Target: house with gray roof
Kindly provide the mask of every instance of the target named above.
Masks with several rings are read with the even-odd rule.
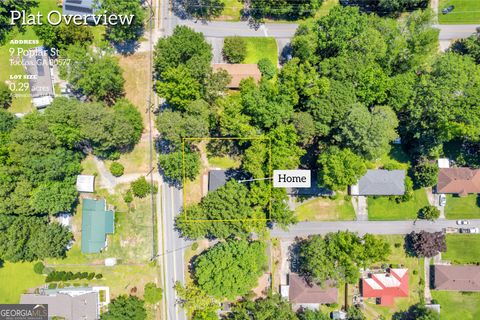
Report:
[[[62,10],[64,15],[90,15],[94,13],[94,7],[96,0],[64,0],[63,2],[63,6]]]
[[[48,304],[48,315],[49,319],[56,317],[62,318],[68,320],[92,320],[99,319],[101,307],[109,303],[109,291],[108,287],[70,287],[59,289],[40,289],[39,293],[31,294],[21,294],[20,301],[21,304]],[[103,299],[100,294],[102,290]]]
[[[228,180],[226,170],[210,170],[208,173],[208,192],[212,192],[225,185]]]
[[[55,96],[52,72],[53,67],[47,52],[42,46],[29,50],[27,54],[23,56],[22,63],[26,70],[26,72],[29,77],[29,83],[30,93],[32,100],[32,104],[38,109],[44,108],[51,104]]]
[[[366,174],[362,176],[356,185],[350,186],[350,195],[357,196],[392,196],[403,195],[405,192],[405,180],[406,174],[405,170],[388,170],[378,169],[376,170],[368,170]]]

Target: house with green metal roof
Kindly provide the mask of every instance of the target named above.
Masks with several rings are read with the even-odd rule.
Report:
[[[114,234],[114,212],[111,210],[107,210],[106,200],[104,199],[97,200],[91,199],[84,199],[82,209],[82,230],[81,249],[82,253],[98,253],[107,246],[107,234]]]

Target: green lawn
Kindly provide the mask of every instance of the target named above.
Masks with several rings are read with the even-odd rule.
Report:
[[[432,296],[441,306],[441,320],[473,320],[480,319],[480,292],[475,292],[468,293],[444,291],[440,291],[432,290]]]
[[[445,208],[446,219],[480,219],[480,205],[479,207],[480,199],[475,193],[466,197],[462,197],[447,195],[447,200]]]
[[[417,214],[419,209],[429,204],[428,203],[426,192],[424,189],[419,189],[414,191],[414,197],[410,201],[397,204],[396,202],[391,200],[387,197],[368,197],[368,212],[369,220],[413,220],[417,218]]]
[[[447,246],[447,251],[444,253],[442,253],[442,259],[451,261],[453,263],[460,264],[464,264],[475,263],[480,262],[480,235],[468,234],[449,234],[446,236]]]
[[[214,20],[223,21],[240,21],[241,15],[241,8],[242,10],[244,6],[243,3],[239,0],[223,0],[224,5],[224,9],[219,17],[214,19]]]
[[[327,15],[331,9],[337,5],[338,5],[339,1],[337,0],[325,0],[322,4],[318,11],[316,12],[315,17],[316,18],[322,17]]]
[[[260,59],[265,58],[269,59],[277,67],[278,59],[278,51],[276,42],[275,38],[269,37],[244,37],[247,45],[247,54],[244,63],[249,64],[257,64]]]
[[[33,268],[34,262],[16,263],[5,262],[2,268],[0,266],[0,303],[19,303],[20,298],[20,294],[24,293],[29,289],[42,285],[44,283],[45,277],[34,273]]]
[[[365,308],[365,313],[368,319],[378,319],[379,315],[383,315],[387,319],[391,319],[392,315],[396,312],[409,309],[408,307],[419,302],[424,290],[424,275],[423,266],[424,260],[408,256],[405,254],[404,245],[404,235],[390,235],[386,236],[378,236],[389,243],[392,251],[387,260],[382,262],[376,263],[373,267],[380,267],[383,263],[395,265],[400,265],[403,267],[408,268],[409,276],[409,297],[403,298],[396,298],[393,306],[384,306],[376,305],[374,299],[366,299]],[[396,243],[400,244],[399,248],[394,247]]]
[[[439,5],[439,10],[438,16],[440,24],[480,24],[480,1],[476,0],[440,0]],[[441,10],[450,5],[454,5],[455,9],[451,12],[447,14],[442,14]]]
[[[351,201],[347,201],[343,199],[343,195],[338,198],[339,199],[333,200],[327,197],[319,197],[306,201],[295,209],[295,214],[300,221],[318,221],[351,220],[355,220],[355,213]]]
[[[210,166],[213,167],[217,167],[222,169],[239,168],[241,163],[239,159],[235,159],[231,157],[227,156],[219,157],[213,156],[215,157],[208,157],[208,161]]]
[[[385,154],[372,164],[372,168],[386,168],[389,170],[395,169],[399,169],[408,170],[410,166],[410,161],[409,157],[400,145],[392,145],[391,149],[389,153]]]

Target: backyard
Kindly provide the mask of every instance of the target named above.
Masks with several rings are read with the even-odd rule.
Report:
[[[368,197],[368,212],[369,220],[413,220],[417,218],[417,214],[420,208],[428,205],[427,195],[425,189],[419,189],[414,191],[414,195],[412,199],[406,202],[397,203],[393,200],[390,200],[389,197]]]
[[[11,304],[15,303],[19,303],[21,293],[26,293],[28,289],[40,286],[45,283],[45,277],[41,275],[37,274],[33,271],[34,262],[22,262],[15,263],[5,262],[0,268],[0,303],[7,303]]]
[[[439,20],[440,24],[478,24],[480,21],[480,1],[474,0],[440,0],[439,5]],[[451,5],[455,7],[450,13],[446,14],[442,14],[441,10]]]
[[[406,310],[410,306],[419,302],[424,290],[424,272],[423,264],[424,260],[412,257],[406,255],[404,248],[404,236],[400,235],[391,235],[387,236],[379,236],[384,240],[389,243],[392,251],[387,260],[383,262],[376,263],[375,266],[380,267],[383,263],[400,266],[408,269],[409,279],[409,297],[403,298],[396,298],[393,306],[384,306],[376,305],[374,300],[366,300],[365,307],[365,312],[369,319],[377,319],[381,315],[386,319],[390,319],[395,312]]]
[[[278,55],[277,45],[274,37],[244,37],[247,47],[247,54],[244,63],[249,64],[257,64],[260,59],[265,58],[269,59],[276,67],[278,63],[277,59]]]
[[[479,254],[480,250],[480,235],[466,234],[449,234],[446,236],[447,246],[447,251],[444,253],[442,253],[442,259],[450,261],[455,264],[467,264],[476,263],[480,262],[480,258]]]
[[[352,204],[350,200],[345,200],[343,196],[339,196],[337,199],[333,199],[326,197],[318,197],[304,202],[295,209],[295,213],[299,221],[325,221],[332,220],[330,221],[339,220],[355,220],[355,213]]]
[[[473,194],[465,197],[460,197],[451,195],[447,195],[447,199],[445,209],[446,219],[480,219],[480,198],[477,194]]]

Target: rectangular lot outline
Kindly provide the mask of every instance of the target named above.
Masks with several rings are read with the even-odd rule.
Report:
[[[269,177],[271,177],[273,173],[272,164],[272,157],[271,138],[266,137],[255,136],[257,137],[194,137],[182,138],[182,167],[183,177],[182,181],[183,197],[183,214],[186,216],[184,221],[189,222],[257,222],[261,221],[264,222],[271,221],[272,202],[273,192],[273,180],[269,184],[269,195],[268,212],[266,218],[233,219],[188,219],[187,211],[186,194],[186,187],[185,189],[186,182],[185,159],[185,141],[206,140],[244,140],[248,141],[259,140],[264,140],[268,142],[268,157]]]

